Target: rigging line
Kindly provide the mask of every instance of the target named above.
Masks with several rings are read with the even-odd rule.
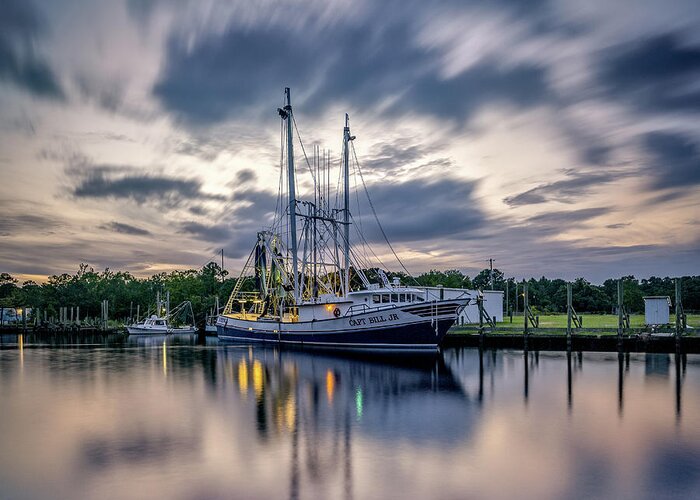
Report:
[[[281,223],[282,216],[281,211],[283,186],[284,160],[284,125],[283,120],[280,120],[280,160],[279,169],[280,173],[278,185],[278,190],[275,210],[273,218],[272,229],[276,228],[278,223]]]
[[[340,196],[340,186],[342,182],[343,172],[343,152],[345,145],[341,149],[341,155],[338,161],[340,167],[338,170],[338,179],[336,184],[335,201],[335,206],[336,208],[340,206],[339,198]],[[330,160],[330,150],[329,152],[329,162]]]
[[[297,124],[293,113],[291,113],[292,119],[297,135],[297,137],[301,146],[306,162],[315,184],[316,182],[316,177],[307,156],[303,142],[297,126]]]
[[[388,267],[378,256],[374,251],[372,247],[367,241],[364,236],[364,235],[358,233],[361,241],[363,242],[363,247],[366,247],[372,254],[376,260],[382,268],[387,270],[388,272]],[[368,263],[372,264],[371,263],[368,258]],[[368,268],[372,267],[373,266],[368,266]],[[357,230],[357,227],[354,228]]]
[[[366,194],[372,212],[382,234],[388,246],[402,268],[413,281],[417,284],[420,284],[407,269],[395,251],[388,238],[380,222],[369,194],[355,149],[353,143],[352,147],[353,155],[355,159],[362,184]]]
[[[357,179],[358,176],[357,171],[357,165],[353,163],[353,172],[354,190],[356,195],[357,209],[357,219],[350,214],[351,218],[355,227],[354,228],[359,235],[359,238],[362,243],[363,250],[367,253],[367,248],[372,253],[382,267],[386,267],[374,252],[364,236],[364,229],[362,219],[361,206],[359,198],[359,193]],[[357,224],[354,224],[355,220],[357,220]]]

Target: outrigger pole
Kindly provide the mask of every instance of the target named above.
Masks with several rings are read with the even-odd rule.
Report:
[[[293,273],[292,280],[295,305],[300,302],[299,292],[297,242],[296,221],[295,175],[294,166],[293,137],[293,124],[290,88],[286,87],[285,90],[286,104],[283,109],[278,109],[280,116],[287,121],[287,149],[289,209],[289,224],[291,243],[291,249],[293,266]]]
[[[343,162],[344,172],[344,274],[345,296],[350,290],[349,272],[350,264],[349,219],[349,141],[353,139],[350,135],[349,120],[347,112],[345,115],[344,140]]]

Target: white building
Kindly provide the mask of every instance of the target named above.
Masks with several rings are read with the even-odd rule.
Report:
[[[436,287],[416,287],[427,291],[427,300],[440,299],[460,298],[466,296],[472,299],[460,314],[456,322],[458,325],[475,324],[479,324],[479,313],[476,298],[478,294],[478,290]],[[502,322],[504,313],[504,292],[496,290],[485,290],[482,292],[484,297],[483,306],[487,314],[497,322]]]
[[[662,325],[669,324],[669,313],[671,305],[671,301],[669,296],[646,296],[648,297],[643,297],[645,305],[645,325]]]

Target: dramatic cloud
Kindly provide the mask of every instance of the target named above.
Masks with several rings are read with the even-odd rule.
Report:
[[[44,32],[44,23],[29,1],[7,0],[0,5],[0,79],[12,82],[19,87],[37,96],[63,100],[64,94],[56,76],[46,62],[37,53],[35,47],[38,39]]]
[[[418,81],[409,90],[406,102],[423,112],[436,114],[440,117],[463,119],[469,117],[482,106],[495,103],[505,103],[520,108],[526,108],[547,102],[551,95],[546,82],[545,72],[543,68],[522,65],[512,68],[500,68],[495,61],[489,61],[469,69],[460,75],[448,80],[443,80],[433,77],[427,77]]]
[[[122,234],[140,236],[150,235],[151,233],[147,230],[130,225],[125,223],[121,223],[114,221],[98,226],[102,229]]]
[[[700,111],[700,87],[694,84],[700,76],[700,48],[683,43],[681,35],[672,33],[630,43],[609,52],[602,66],[602,79],[612,97],[630,102],[635,106],[648,111],[675,111],[696,112]]]
[[[330,104],[339,101],[363,108],[380,105],[393,96],[403,96],[388,107],[387,112],[403,114],[418,111],[442,117],[463,120],[485,104],[503,102],[519,107],[528,107],[544,102],[550,93],[543,68],[525,65],[506,68],[493,61],[484,62],[450,78],[440,78],[434,50],[418,44],[414,38],[411,21],[400,19],[358,27],[340,24],[307,26],[290,23],[266,23],[255,26],[232,24],[221,34],[206,35],[194,43],[174,35],[169,42],[165,68],[153,90],[166,109],[188,122],[198,124],[217,123],[228,117],[256,113],[273,102],[279,102],[280,79],[293,88],[304,90],[295,102],[313,113],[320,113]],[[255,78],[256,84],[250,85],[251,76]]]
[[[380,143],[376,144],[372,147],[370,155],[364,158],[362,162],[362,169],[368,172],[392,172],[403,168],[423,158],[433,151],[417,143],[414,138],[409,139],[403,138],[391,143]]]
[[[653,178],[652,187],[658,189],[692,187],[700,184],[700,149],[697,144],[680,135],[662,132],[648,133],[644,138],[644,145],[652,158],[649,167],[649,173]]]
[[[73,271],[81,260],[147,273],[200,265],[205,255],[224,248],[231,266],[240,268],[259,231],[270,227],[288,204],[278,195],[281,125],[274,110],[282,104],[282,88],[291,86],[295,115],[308,155],[316,145],[332,154],[331,198],[334,202],[340,154],[338,117],[350,112],[356,151],[365,179],[352,175],[353,242],[369,240],[389,267],[395,264],[362,191],[364,179],[388,238],[412,270],[455,267],[475,272],[493,255],[508,274],[529,275],[545,261],[547,274],[606,278],[611,275],[685,272],[700,259],[697,230],[700,171],[700,11],[692,0],[578,3],[571,0],[464,2],[298,0],[288,3],[235,0],[132,0],[84,3],[78,17],[74,3],[42,2],[40,11],[30,2],[7,0],[0,5],[0,174],[1,267],[11,272]],[[295,142],[298,197],[309,199],[312,183],[300,146]]]
[[[230,227],[223,224],[208,226],[204,224],[190,221],[192,222],[181,223],[179,232],[189,234],[200,237],[209,242],[220,242],[226,240],[230,235]]]
[[[5,207],[3,215],[0,218],[0,236],[11,236],[19,234],[26,234],[37,233],[46,235],[51,233],[57,229],[60,225],[55,218],[42,215],[30,214],[15,214],[11,213],[12,207]]]
[[[573,203],[582,197],[590,193],[592,189],[601,185],[612,182],[625,176],[625,173],[607,171],[599,173],[589,172],[570,172],[568,177],[564,180],[542,184],[536,187],[516,195],[504,198],[504,202],[512,207],[535,204],[540,204],[552,201],[564,203]]]
[[[463,239],[471,235],[476,235],[475,231],[483,226],[486,221],[486,216],[479,208],[474,195],[478,183],[449,177],[439,180],[430,181],[424,179],[412,180],[404,182],[388,182],[376,183],[368,187],[382,225],[391,241],[402,242],[422,240],[429,240],[445,237],[452,239]],[[365,207],[360,221],[367,232],[366,237],[371,241],[383,241],[369,208]]]
[[[224,201],[225,197],[203,192],[201,180],[195,179],[186,179],[163,175],[154,175],[130,167],[107,165],[82,165],[70,167],[67,171],[70,177],[78,176],[76,184],[72,189],[73,196],[80,198],[128,199],[140,204],[151,203],[173,208],[182,205],[184,201],[198,201],[207,200]]]
[[[609,213],[613,210],[607,207],[598,207],[569,211],[563,211],[549,212],[532,217],[528,219],[528,223],[551,228],[558,231],[564,226],[569,225],[580,224]]]
[[[255,181],[257,177],[255,173],[252,169],[242,169],[238,171],[233,182],[237,186],[241,186],[246,184],[250,184],[251,182]]]
[[[183,222],[179,224],[178,233],[193,236],[209,245],[223,246],[227,255],[231,258],[237,259],[247,255],[255,244],[257,232],[262,230],[272,225],[275,208],[279,203],[276,194],[242,185],[233,194],[228,203],[215,212],[208,215],[206,220]]]
[[[631,225],[631,223],[617,223],[613,224],[610,224],[605,226],[606,228],[611,229],[622,229]]]

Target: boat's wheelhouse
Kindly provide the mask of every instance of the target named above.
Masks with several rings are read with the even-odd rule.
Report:
[[[153,319],[149,318],[144,321],[143,326],[147,328],[167,328],[168,326],[167,322],[166,320],[161,318],[155,319]]]

